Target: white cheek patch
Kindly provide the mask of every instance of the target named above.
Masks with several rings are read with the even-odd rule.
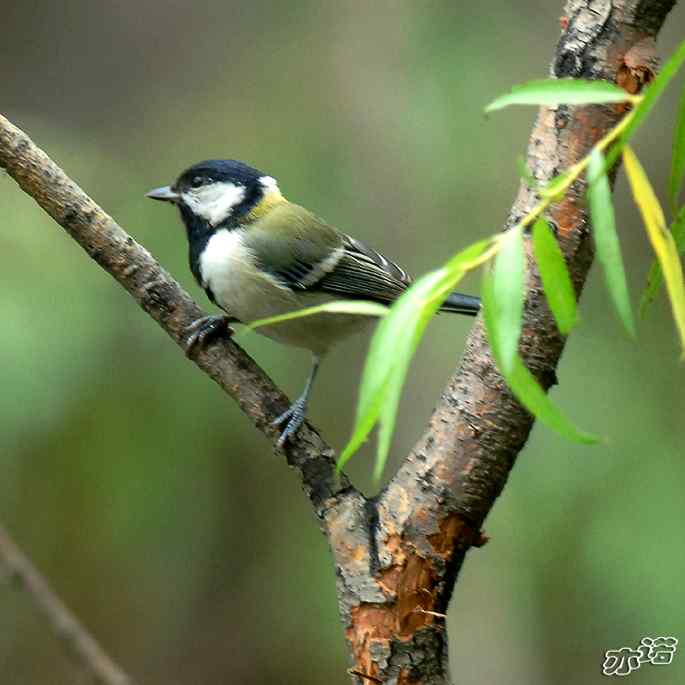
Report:
[[[215,182],[215,183],[186,191],[182,196],[183,200],[194,213],[208,221],[213,226],[217,226],[228,218],[232,213],[234,208],[241,203],[245,196],[245,188],[229,182]]]
[[[278,186],[276,179],[270,176],[263,176],[259,178],[259,181],[266,193],[273,192],[280,192]]]

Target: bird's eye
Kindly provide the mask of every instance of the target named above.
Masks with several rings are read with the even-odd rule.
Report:
[[[197,176],[192,179],[191,184],[191,188],[198,188],[203,185],[211,183],[212,179],[207,177]]]

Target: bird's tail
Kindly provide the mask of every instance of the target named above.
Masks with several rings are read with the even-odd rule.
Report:
[[[440,310],[441,311],[456,313],[473,316],[478,314],[481,307],[480,298],[459,293],[454,292],[447,297]]]

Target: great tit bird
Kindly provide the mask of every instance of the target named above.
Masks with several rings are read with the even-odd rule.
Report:
[[[288,201],[281,193],[276,179],[241,162],[232,160],[211,160],[198,163],[183,172],[173,185],[158,188],[147,193],[147,197],[176,204],[188,234],[190,270],[211,301],[229,316],[207,316],[196,321],[188,328],[187,353],[218,335],[231,332],[228,324],[233,321],[246,322],[278,315],[336,299],[358,299],[390,304],[411,285],[412,280],[403,269],[361,242],[337,230],[304,208]],[[321,359],[334,343],[367,325],[369,317],[356,315],[324,313],[260,328],[260,332],[278,341],[309,349],[313,356],[312,368],[303,393],[273,424],[285,426],[279,439],[281,446],[304,422],[307,403]],[[453,292],[444,303],[441,310],[475,316],[481,307],[479,298]]]

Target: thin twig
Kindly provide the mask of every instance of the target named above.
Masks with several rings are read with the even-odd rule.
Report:
[[[435,617],[443,619],[447,619],[447,614],[443,613],[427,610],[417,606],[413,611],[413,613],[419,613],[425,615],[429,615]]]
[[[0,579],[6,577],[12,585],[25,591],[31,599],[36,608],[44,617],[75,662],[88,673],[94,683],[101,685],[134,685],[133,681],[103,650],[95,639],[77,619],[53,591],[47,581],[33,565],[12,540],[4,528],[0,525]]]

